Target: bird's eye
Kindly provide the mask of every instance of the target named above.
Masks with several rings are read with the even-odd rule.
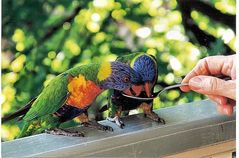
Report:
[[[130,80],[128,76],[125,76],[123,79],[123,81],[126,83],[130,81],[128,80]]]

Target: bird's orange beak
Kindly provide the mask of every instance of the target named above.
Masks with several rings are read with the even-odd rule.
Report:
[[[123,91],[125,94],[133,96],[139,96],[143,90],[143,86],[141,85],[132,85],[131,87]]]
[[[144,89],[146,93],[146,94],[148,97],[152,97],[151,88],[152,88],[152,84],[148,81],[147,82],[146,81],[144,85]]]

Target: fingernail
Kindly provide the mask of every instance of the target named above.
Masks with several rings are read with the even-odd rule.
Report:
[[[201,89],[201,84],[202,80],[198,77],[196,77],[192,78],[189,82],[189,84],[192,89],[193,90],[197,90]]]

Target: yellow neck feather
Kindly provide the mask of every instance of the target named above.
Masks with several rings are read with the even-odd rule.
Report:
[[[99,70],[98,74],[97,75],[97,79],[100,81],[104,80],[109,77],[112,73],[111,64],[110,62],[105,62],[101,64]]]

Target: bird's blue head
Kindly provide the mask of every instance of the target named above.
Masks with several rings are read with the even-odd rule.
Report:
[[[102,64],[99,70],[98,77],[97,75],[98,79],[101,81],[101,87],[105,89],[114,89],[122,91],[127,93],[129,90],[133,95],[138,96],[142,91],[143,87],[141,83],[142,83],[141,76],[134,70],[128,65],[121,62],[116,61],[114,62],[106,63]]]
[[[144,89],[148,97],[152,97],[151,96],[153,90],[154,84],[155,84],[157,80],[157,75],[158,71],[157,62],[155,58],[149,55],[145,54],[135,58],[135,60],[131,63],[133,64],[132,66],[134,70],[138,73],[139,73],[142,78],[142,80],[144,84]]]

